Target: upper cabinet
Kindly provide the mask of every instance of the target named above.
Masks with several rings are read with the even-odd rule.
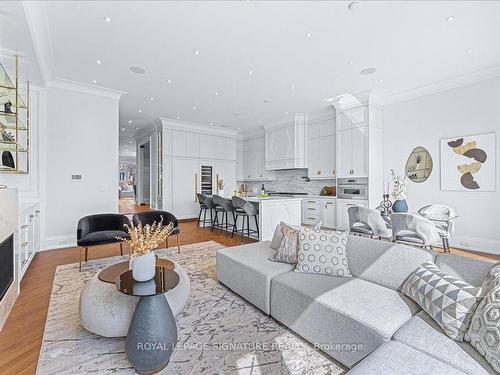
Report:
[[[337,129],[340,130],[350,129],[352,128],[368,126],[369,122],[368,107],[364,105],[348,109],[344,111],[337,113]]]
[[[367,158],[368,154],[368,127],[361,127],[342,130],[337,132],[336,152],[337,158],[338,177],[366,177],[368,173],[368,162]]]
[[[234,138],[224,137],[215,135],[205,134],[200,134],[199,141],[200,157],[205,158],[225,160],[236,160],[236,143]]]
[[[241,161],[239,160],[240,156],[237,159],[237,177],[238,181],[264,181],[275,180],[274,172],[265,170],[265,138],[263,132],[259,134],[253,134],[237,142],[241,144],[241,151],[238,151],[238,155],[241,155]]]
[[[336,177],[336,155],[335,151],[336,147],[335,122],[335,119],[332,118],[310,123],[309,127],[308,164],[308,177],[311,179],[332,179]]]
[[[190,157],[200,157],[200,135],[197,133],[193,133],[180,130],[172,130],[172,152],[173,156]]]
[[[265,170],[276,170],[302,168],[308,168],[308,130],[306,125],[307,119],[305,115],[301,114],[296,114],[293,122],[282,125],[266,128],[265,133]]]

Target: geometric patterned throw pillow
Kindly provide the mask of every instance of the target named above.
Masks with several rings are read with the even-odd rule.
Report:
[[[500,261],[499,261],[490,269],[481,287],[481,291],[480,295],[481,299],[486,295],[498,280],[500,280]]]
[[[319,230],[309,227],[304,227],[300,229],[298,245],[298,261],[295,270],[296,272],[311,273],[333,276],[346,277],[351,277],[346,254],[347,232],[340,232],[325,230]]]
[[[422,309],[430,315],[441,327],[447,336],[456,341],[462,341],[470,323],[471,318],[477,306],[479,289],[457,278],[444,273],[432,262],[429,261],[418,267],[408,278],[405,282],[402,288],[402,292],[419,304]]]
[[[500,276],[486,294],[476,310],[472,318],[470,327],[465,336],[465,340],[469,342],[489,362],[496,371],[500,373]]]

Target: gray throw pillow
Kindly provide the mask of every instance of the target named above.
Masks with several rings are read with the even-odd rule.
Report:
[[[305,227],[300,230],[299,236],[298,253],[298,261],[295,270],[297,272],[312,273],[332,276],[351,277],[346,254],[347,232],[340,232],[325,230],[316,230],[310,227]]]
[[[465,340],[469,342],[492,366],[495,370],[500,373],[500,287],[500,274],[497,278],[480,303],[472,317],[470,327],[465,336]]]
[[[282,222],[281,223],[277,225],[275,230],[273,236],[270,246],[272,249],[277,250],[279,249],[283,235],[281,229],[282,225],[286,225]]]
[[[299,231],[293,227],[289,226],[282,222],[280,225],[281,236],[282,236],[280,244],[274,257],[268,259],[272,261],[293,264],[297,263],[297,249],[298,235]]]
[[[472,315],[477,306],[479,289],[455,277],[449,275],[441,271],[434,263],[429,261],[424,263],[415,270],[408,278],[402,287],[402,292],[419,304],[422,309],[430,315],[441,327],[446,335],[452,339],[458,341],[462,341],[469,326]]]

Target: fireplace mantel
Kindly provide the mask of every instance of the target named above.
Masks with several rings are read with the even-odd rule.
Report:
[[[18,223],[18,202],[17,189],[0,189],[0,243],[2,243],[14,234],[14,250],[16,247],[16,235]],[[19,293],[18,272],[17,252],[14,251],[13,263],[14,271],[14,279],[8,290],[0,301],[0,330],[2,329],[7,317],[11,310]]]

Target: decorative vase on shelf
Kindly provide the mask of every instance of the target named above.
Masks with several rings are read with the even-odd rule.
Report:
[[[137,281],[142,282],[150,280],[154,277],[155,273],[155,269],[156,261],[155,256],[153,251],[152,251],[144,255],[136,256],[131,258],[130,261],[129,266],[132,271],[133,278]]]
[[[399,200],[395,200],[392,206],[392,211],[396,213],[403,213],[408,212],[408,207],[407,203],[405,199],[397,199]]]

